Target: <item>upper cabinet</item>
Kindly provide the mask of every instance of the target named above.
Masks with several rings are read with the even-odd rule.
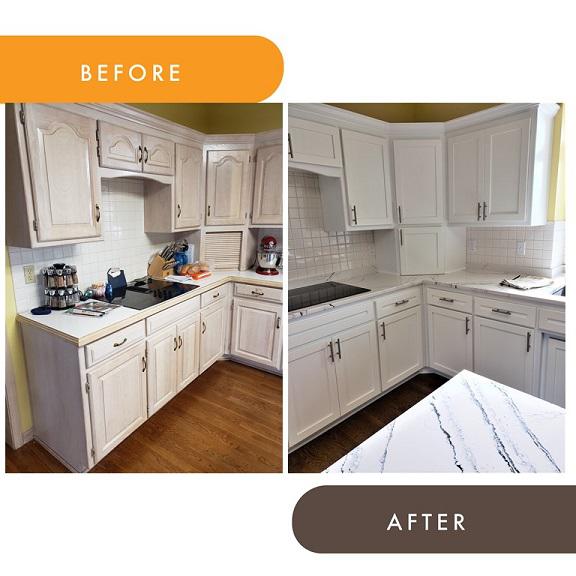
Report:
[[[206,225],[242,225],[246,223],[247,214],[246,201],[249,191],[250,163],[250,154],[248,150],[208,150],[207,155],[206,211]]]
[[[399,224],[438,224],[444,222],[444,163],[443,148],[441,140],[394,140],[394,147],[395,189]]]
[[[95,240],[100,237],[101,201],[100,183],[97,172],[96,120],[50,106],[33,104],[21,107],[13,106],[7,107],[6,204],[7,208],[6,229],[7,245],[31,247]]]
[[[175,150],[174,143],[166,139],[144,134],[99,120],[98,125],[98,137],[100,165],[103,167],[163,175],[173,175],[175,171]]]
[[[283,162],[282,145],[273,145],[259,148],[257,152],[252,211],[252,223],[258,225],[282,225],[282,168]]]
[[[202,223],[203,207],[203,153],[201,149],[181,144],[176,144],[176,171],[174,187],[175,202],[173,206],[173,215],[174,229],[179,230],[199,227]]]
[[[339,130],[335,127],[296,118],[290,118],[288,140],[288,149],[290,161],[334,167],[342,167],[342,161]]]

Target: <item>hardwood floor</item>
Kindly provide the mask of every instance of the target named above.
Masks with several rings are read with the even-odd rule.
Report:
[[[448,379],[435,374],[419,374],[410,380],[315,439],[290,454],[288,458],[289,472],[321,472],[412,406],[441,386]]]
[[[215,364],[193,382],[96,465],[90,472],[282,472],[282,378],[234,362],[224,361]],[[36,442],[31,442],[16,451],[6,446],[6,472],[68,472],[66,468]]]

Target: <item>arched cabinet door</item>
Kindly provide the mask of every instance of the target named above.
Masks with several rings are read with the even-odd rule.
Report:
[[[175,197],[174,210],[174,229],[187,229],[198,227],[202,224],[202,217],[203,207],[202,202],[203,180],[202,176],[203,154],[201,149],[180,144],[176,144],[176,153]]]
[[[114,125],[103,121],[98,121],[98,135],[100,164],[102,167],[140,172],[142,171],[142,160],[143,156],[142,143],[142,135],[138,132]]]
[[[282,224],[282,169],[283,157],[281,145],[261,147],[257,153],[255,181],[252,214],[252,224]]]
[[[167,175],[174,175],[175,157],[175,147],[174,142],[161,138],[145,134],[142,136],[143,154],[143,172],[152,174]]]

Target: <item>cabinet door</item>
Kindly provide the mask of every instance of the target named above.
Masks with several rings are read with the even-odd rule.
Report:
[[[290,377],[288,381],[289,391],[289,445],[293,446],[329,424],[340,417],[335,365],[330,353],[330,339],[323,339],[294,348],[289,351],[289,371]]]
[[[428,338],[429,364],[431,368],[447,375],[452,376],[465,369],[473,371],[473,346],[472,319],[471,315],[460,312],[428,305]]]
[[[377,336],[375,324],[371,322],[339,333],[333,337],[334,345],[335,362],[337,377],[339,401],[342,415],[363,404],[382,391],[379,369]]]
[[[149,338],[147,342],[148,382],[148,412],[151,416],[175,395],[177,390],[178,344],[176,327],[173,326]]]
[[[394,146],[395,186],[399,221],[403,224],[430,224],[444,222],[444,164],[442,142],[438,140],[396,140]]]
[[[142,343],[108,361],[103,362],[95,369],[87,373],[94,450],[96,463],[101,459],[145,421],[147,417],[146,396],[146,377],[145,344]]]
[[[98,167],[96,132],[96,120],[43,105],[26,105],[25,110],[25,120],[38,242],[58,241],[100,236],[101,189],[97,171]]]
[[[482,220],[482,211],[481,198],[483,186],[483,139],[481,130],[471,133],[448,138],[448,197],[449,209],[448,220],[452,223],[474,223]]]
[[[226,321],[227,316],[226,311],[226,301],[222,301],[201,311],[200,361],[200,374],[204,371],[216,361],[223,356],[225,349]]]
[[[141,172],[142,170],[142,137],[140,133],[102,121],[98,121],[98,136],[100,165],[103,167]]]
[[[474,326],[474,371],[481,375],[506,385],[528,393],[532,393],[532,386],[534,366],[534,331],[530,329],[492,320],[475,317]]]
[[[281,145],[261,147],[257,153],[257,157],[252,214],[252,224],[282,224],[282,166],[283,162],[282,149]]]
[[[337,128],[329,126],[295,118],[289,118],[289,155],[290,159],[296,162],[308,163],[326,166],[341,167],[342,161],[339,132]]]
[[[399,230],[400,242],[400,261],[401,275],[436,274],[443,273],[445,268],[445,242],[444,229],[441,227],[416,227],[412,228],[402,228]]]
[[[174,228],[179,229],[188,229],[198,227],[202,224],[203,175],[203,154],[201,149],[180,144],[176,144],[175,198],[174,211]]]
[[[565,360],[565,341],[545,335],[544,339],[542,372],[540,389],[539,394],[543,399],[563,407],[565,406],[565,379],[566,375]]]
[[[276,368],[278,364],[281,351],[281,344],[282,340],[281,325],[282,305],[239,298],[234,298],[231,346],[230,352],[232,356],[236,356],[267,367]]]
[[[174,175],[175,157],[175,147],[174,143],[168,140],[154,136],[146,135],[142,135],[143,155],[143,172],[152,174],[169,175]]]
[[[378,324],[380,349],[380,362],[383,391],[419,371],[423,365],[423,350],[421,309],[419,306],[379,320]]]
[[[351,226],[377,226],[393,224],[392,204],[389,171],[389,145],[387,139],[371,136],[348,130],[342,130],[342,139],[344,158],[344,169],[348,202],[349,222]]]
[[[183,320],[177,324],[178,352],[178,363],[177,390],[180,391],[194,380],[199,374],[200,327],[200,314],[196,313],[190,317]]]
[[[530,117],[487,129],[485,133],[484,144],[484,167],[485,171],[483,200],[486,204],[486,222],[492,225],[499,223],[521,223],[527,219],[528,189],[528,167],[530,128],[531,121]]]
[[[207,151],[207,174],[206,225],[240,225],[245,223],[245,201],[249,175],[249,151]]]

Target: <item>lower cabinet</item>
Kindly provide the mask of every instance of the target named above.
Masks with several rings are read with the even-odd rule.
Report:
[[[421,308],[418,306],[389,316],[378,321],[382,392],[418,371],[423,367],[423,340]]]
[[[200,351],[200,362],[199,373],[203,372],[225,354],[226,320],[228,316],[226,306],[229,300],[225,299],[218,302],[201,310],[200,316],[201,324]]]
[[[539,395],[543,399],[563,407],[565,406],[565,383],[566,377],[565,354],[565,341],[554,336],[544,335],[543,339],[541,377]]]
[[[473,348],[472,315],[465,313],[433,306],[428,306],[427,314],[428,324],[429,367],[441,373],[452,376],[464,369],[473,370]]]
[[[178,367],[178,346],[177,329],[175,325],[150,337],[147,342],[148,382],[148,414],[152,415],[176,395],[177,389]]]
[[[199,372],[200,331],[200,314],[196,313],[189,318],[184,319],[177,324],[178,354],[177,387],[177,391],[181,390],[189,384],[198,376]]]
[[[520,326],[479,317],[475,317],[474,326],[474,372],[516,389],[529,393],[533,393],[534,352],[534,330]]]
[[[281,366],[282,327],[281,323],[282,313],[282,304],[271,303],[242,298],[234,298],[230,354],[235,357],[246,360],[259,365],[279,370]]]
[[[101,364],[87,373],[88,389],[92,427],[92,434],[95,462],[99,461],[147,419],[147,409],[145,344],[143,342]]]

